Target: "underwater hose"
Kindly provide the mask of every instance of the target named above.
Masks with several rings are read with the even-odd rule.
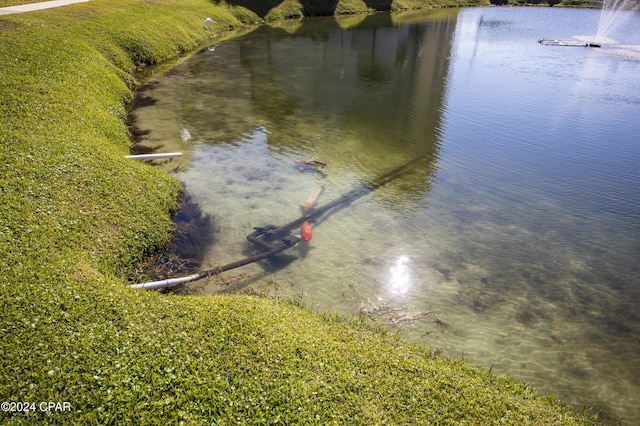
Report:
[[[378,189],[409,171],[418,164],[428,158],[428,155],[424,155],[408,162],[382,175],[370,182],[363,184],[331,202],[297,219],[282,226],[269,225],[264,227],[256,227],[253,232],[246,237],[248,241],[264,249],[260,253],[232,263],[205,271],[187,276],[131,285],[132,288],[141,289],[152,289],[167,288],[202,279],[261,260],[269,258],[295,245],[303,239],[306,241],[304,224],[310,220],[316,219],[335,208],[344,208],[357,199]],[[300,236],[290,235],[293,230],[302,227]]]
[[[271,249],[229,264],[184,277],[168,279],[138,284],[131,285],[132,288],[141,289],[150,289],[167,288],[213,276],[229,270],[233,269],[261,260],[271,257],[291,247],[299,242],[301,238],[295,237],[283,239],[276,245],[271,245]]]

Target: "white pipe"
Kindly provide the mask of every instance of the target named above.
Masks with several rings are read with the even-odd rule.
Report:
[[[149,159],[166,158],[183,156],[181,152],[173,152],[171,153],[149,154],[131,155],[125,156],[125,158],[134,159],[144,160]]]
[[[177,278],[163,280],[131,285],[131,288],[140,289],[147,289],[166,288],[176,286],[180,284],[192,281],[198,279],[200,276],[200,274],[194,274],[189,276]]]

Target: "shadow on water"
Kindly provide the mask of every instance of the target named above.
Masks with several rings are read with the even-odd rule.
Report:
[[[149,274],[152,280],[161,280],[194,273],[199,270],[210,246],[215,243],[216,226],[213,217],[202,210],[189,193],[185,191],[182,196],[181,207],[173,219],[174,233],[169,245],[153,260],[149,267]]]
[[[131,144],[131,154],[135,155],[155,153],[163,148],[163,145],[159,145],[150,143],[150,139],[151,129],[144,129],[139,126],[136,114],[130,113],[127,117],[127,125],[129,129],[129,137]],[[146,95],[148,89],[153,86],[153,82],[138,89],[134,96],[134,104],[136,109],[148,107],[153,107],[156,103],[156,99],[152,96]]]
[[[311,125],[319,120],[315,110],[332,111],[332,117],[324,116],[322,120],[334,120],[335,128],[349,128],[368,132],[360,137],[369,147],[362,155],[343,155],[338,161],[344,158],[359,158],[359,164],[344,167],[362,167],[372,178],[394,164],[391,160],[386,167],[379,169],[379,157],[370,155],[372,151],[381,150],[388,153],[405,152],[412,158],[428,154],[436,161],[438,154],[438,131],[441,121],[441,113],[449,62],[435,47],[433,40],[440,40],[444,43],[451,37],[455,23],[455,14],[426,26],[410,26],[402,30],[397,29],[390,14],[367,15],[345,31],[340,18],[333,17],[302,21],[295,29],[295,37],[302,36],[313,44],[308,50],[327,52],[297,62],[297,69],[292,67],[293,59],[282,55],[274,46],[282,38],[291,37],[291,33],[279,27],[262,26],[252,33],[251,43],[239,43],[240,64],[247,74],[248,92],[252,110],[265,123],[269,133],[267,143],[276,151],[295,152],[307,148],[300,143],[309,137],[303,126],[290,126],[304,116]],[[344,145],[334,147],[326,141],[316,154],[326,158],[343,149]],[[305,73],[293,90],[289,80],[282,77],[294,72]],[[336,68],[340,72],[332,83],[318,83]],[[411,84],[414,88],[412,95],[406,96],[406,86]],[[415,139],[415,134],[431,135],[427,138]],[[424,193],[425,189],[411,188],[413,193]],[[212,60],[204,55],[201,59],[203,65]],[[343,62],[345,58],[355,55],[355,60]],[[376,94],[376,102],[371,102],[370,94]],[[425,53],[416,57],[416,51]],[[398,79],[400,73],[407,78]],[[311,107],[308,99],[314,99]]]

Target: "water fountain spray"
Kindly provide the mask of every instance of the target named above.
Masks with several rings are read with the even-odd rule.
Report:
[[[595,38],[596,42],[601,43],[607,40],[614,30],[626,21],[632,15],[628,12],[632,11],[636,12],[640,11],[640,0],[604,0],[599,20]]]
[[[539,39],[537,42],[543,45],[587,47],[597,48],[602,47],[603,43],[613,44],[616,42],[609,37],[613,31],[631,17],[631,12],[640,12],[640,0],[604,0],[595,36],[593,37],[575,37],[577,40]]]

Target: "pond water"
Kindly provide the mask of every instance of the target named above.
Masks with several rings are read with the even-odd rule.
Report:
[[[285,224],[301,216],[300,204],[323,185],[320,207],[406,163],[411,165],[383,186],[376,187],[311,221],[313,236],[272,261],[250,265],[192,285],[197,293],[262,290],[303,297],[307,305],[321,311],[349,315],[366,314],[399,329],[405,339],[441,349],[446,356],[459,356],[558,396],[577,407],[594,406],[606,420],[640,424],[640,80],[640,15],[632,12],[605,36],[602,48],[551,46],[537,44],[538,39],[589,40],[597,31],[600,11],[547,8],[474,8],[309,19],[260,26],[236,38],[212,44],[159,76],[140,90],[132,118],[141,136],[138,147],[183,152],[185,156],[158,164],[177,175],[193,198],[215,223],[202,267],[206,269],[236,261],[258,251],[245,240],[255,227]],[[328,164],[322,169],[297,167],[297,160],[315,160]]]

